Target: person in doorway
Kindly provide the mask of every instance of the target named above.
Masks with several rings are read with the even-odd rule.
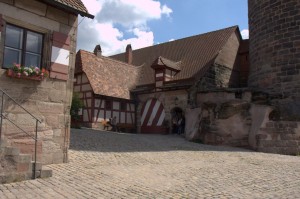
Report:
[[[111,120],[112,131],[116,131],[117,130],[116,127],[117,124],[116,117],[115,115]]]
[[[177,134],[178,128],[178,120],[176,115],[174,115],[172,119],[172,134]]]
[[[183,115],[181,113],[180,118],[178,121],[178,135],[180,135],[184,133],[185,125],[185,119]]]

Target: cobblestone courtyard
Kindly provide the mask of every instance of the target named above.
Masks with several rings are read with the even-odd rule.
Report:
[[[71,134],[71,144],[69,154],[70,163],[47,166],[53,170],[53,177],[46,179],[40,179],[10,184],[0,185],[0,198],[53,198],[57,199],[62,198],[166,198],[288,198],[300,198],[300,157],[258,153],[241,149],[233,148],[209,146],[185,141],[182,137],[167,135],[148,135],[115,133],[90,130],[73,130]]]

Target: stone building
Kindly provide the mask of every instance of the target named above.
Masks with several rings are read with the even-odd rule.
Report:
[[[252,103],[253,110],[259,111],[265,118],[259,120],[256,118],[255,122],[259,125],[256,133],[251,132],[250,137],[250,143],[252,147],[260,151],[288,154],[300,153],[300,56],[300,2],[297,0],[275,0],[277,1],[265,0],[257,1],[248,0],[249,12],[250,50],[250,66],[249,87],[253,91]]]
[[[240,32],[237,26],[232,27],[170,42],[132,51],[128,47],[126,53],[112,56],[112,58],[124,61],[128,60],[131,64],[142,66],[140,78],[136,88],[130,91],[133,93],[138,104],[137,109],[137,122],[138,132],[145,133],[168,133],[173,132],[173,120],[180,115],[184,115],[186,122],[185,132],[188,139],[199,139],[203,142],[209,144],[224,144],[234,146],[248,146],[247,117],[240,113],[248,110],[249,97],[249,93],[246,88],[249,69],[248,58],[248,41],[241,38]],[[234,131],[229,130],[232,128],[231,123],[235,119],[239,120]],[[223,118],[220,117],[225,110],[220,109],[226,103],[228,107],[227,114],[223,113]],[[163,123],[158,123],[161,117],[163,117]],[[162,103],[162,108],[158,104]]]
[[[264,152],[287,154],[300,154],[300,88],[299,59],[300,14],[299,10],[300,4],[299,0],[274,0],[250,0],[249,5],[249,18],[250,40],[242,40],[238,27],[231,27],[216,31],[177,40],[136,50],[132,50],[129,44],[125,52],[109,58],[122,61],[124,68],[132,69],[131,64],[137,68],[132,82],[126,91],[130,91],[130,98],[135,104],[137,133],[172,133],[172,120],[178,115],[184,115],[186,120],[185,131],[186,138],[190,140],[199,140],[204,143],[245,147]],[[97,56],[93,54],[94,59],[93,63],[97,63]],[[118,76],[118,81],[122,81],[125,76]],[[100,85],[106,87],[105,83],[98,80]]]
[[[75,61],[78,14],[86,17],[93,18],[88,12],[80,0],[32,0],[28,1],[16,0],[0,0],[0,70],[1,118],[1,141],[0,156],[1,160],[0,173],[0,182],[8,182],[31,178],[33,168],[40,170],[40,164],[62,163],[68,161],[68,155],[70,124],[69,112],[72,96]],[[31,159],[40,162],[32,166]],[[37,129],[37,144],[35,147],[35,135]],[[15,64],[15,71],[10,70]],[[35,66],[31,69],[23,67]],[[35,150],[38,154],[35,159]],[[37,175],[44,176],[42,172]]]
[[[201,91],[216,90],[223,90],[233,88],[238,88],[247,82],[248,66],[245,57],[248,56],[247,51],[247,41],[242,40],[238,26],[234,26],[220,30],[211,32],[136,50],[132,50],[131,45],[126,46],[126,52],[109,58],[102,56],[98,52],[90,53],[81,50],[77,54],[77,60],[81,60],[76,65],[76,72],[78,68],[81,75],[81,67],[87,76],[86,82],[90,82],[92,86],[88,88],[94,92],[93,98],[98,95],[114,97],[115,102],[121,100],[117,98],[129,99],[132,100],[135,110],[137,132],[142,133],[169,133],[173,130],[172,122],[176,116],[184,116],[187,108],[193,108],[198,107],[197,100],[197,93]],[[96,105],[96,101],[92,99],[86,103],[87,107],[83,113],[82,121],[83,125],[87,121],[90,114],[94,114],[89,118],[97,119],[95,111],[89,111],[90,104],[95,107],[100,106],[100,100]],[[79,87],[78,80],[74,85],[74,92],[82,92]],[[102,112],[99,122],[107,118]],[[233,93],[234,99],[236,90],[227,92]],[[126,96],[122,96],[123,92],[126,92]],[[106,106],[102,105],[103,112]],[[239,136],[233,139],[241,139]],[[87,97],[81,96],[84,100]]]

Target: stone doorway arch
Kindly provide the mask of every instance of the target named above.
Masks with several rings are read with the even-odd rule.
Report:
[[[172,107],[170,114],[171,112],[171,130],[172,134],[179,134],[181,131],[181,134],[184,130],[181,122],[183,121],[181,120],[185,121],[185,118],[183,110],[179,107],[174,107],[173,109]]]

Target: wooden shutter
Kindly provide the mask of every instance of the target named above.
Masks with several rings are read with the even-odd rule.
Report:
[[[50,78],[53,78],[62,80],[66,80],[68,79],[69,67],[70,45],[70,38],[69,36],[62,33],[57,32],[53,32],[52,41],[51,63],[50,70]]]

